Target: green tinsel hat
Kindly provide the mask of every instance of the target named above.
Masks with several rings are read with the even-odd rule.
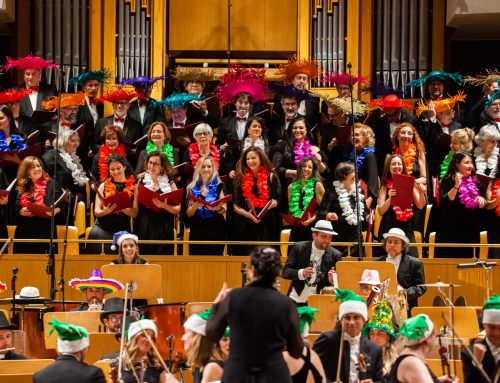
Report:
[[[303,336],[307,336],[309,331],[309,328],[314,320],[315,320],[315,313],[320,311],[318,309],[307,306],[300,306],[302,307],[297,307],[297,312],[299,316],[299,325],[300,331]],[[307,328],[306,326],[307,323]]]
[[[72,353],[80,351],[89,346],[89,338],[87,330],[84,328],[70,323],[58,321],[54,316],[49,323],[52,327],[49,333],[49,337],[55,330],[58,334],[57,345],[57,350],[61,353],[65,352]]]
[[[500,295],[495,294],[487,300],[483,307],[483,323],[495,325],[500,325]]]
[[[394,329],[392,322],[392,311],[385,300],[373,305],[373,314],[371,318],[365,325],[363,328],[362,333],[365,336],[369,336],[370,331],[371,329],[378,330],[383,330],[387,332],[390,336],[393,341],[395,341],[397,337],[397,334]]]
[[[69,85],[82,85],[86,82],[91,80],[95,80],[101,83],[106,83],[110,80],[112,76],[108,69],[104,68],[99,70],[93,71],[89,71],[73,77],[69,81]]]
[[[184,328],[192,331],[195,333],[200,334],[204,336],[206,335],[206,325],[209,318],[211,314],[211,309],[205,309],[205,311],[201,313],[191,315],[183,324]]]
[[[435,70],[431,72],[426,76],[418,78],[407,83],[407,87],[416,87],[421,85],[427,83],[434,81],[440,81],[445,82],[450,81],[454,82],[458,85],[462,85],[463,81],[463,77],[458,73],[449,73],[444,71],[442,69],[438,70]]]
[[[368,315],[367,310],[366,301],[352,291],[352,290],[336,288],[336,301],[340,298],[341,302],[339,309],[339,318],[341,319],[345,314],[352,313],[356,313],[362,316],[366,322]]]
[[[404,345],[407,346],[417,345],[423,342],[432,335],[434,328],[434,324],[426,314],[420,314],[416,316],[408,319],[404,321],[400,329],[400,333],[404,338]]]

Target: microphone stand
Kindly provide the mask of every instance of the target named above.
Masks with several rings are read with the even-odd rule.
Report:
[[[51,211],[50,232],[50,238],[49,247],[48,260],[46,268],[46,273],[50,275],[50,300],[54,300],[57,291],[55,287],[55,256],[54,239],[56,234],[55,215],[55,203],[53,203]],[[60,96],[62,89],[64,71],[61,68],[59,71],[59,81],[57,113],[56,124],[56,132],[55,147],[56,151],[58,150],[59,136],[60,108],[60,103],[61,99]],[[53,168],[54,182],[57,172],[57,153],[55,153],[54,170]],[[56,201],[56,188],[54,184],[53,192],[52,195],[53,201]]]
[[[231,49],[230,36],[231,34],[230,29],[231,21],[230,23],[231,17],[231,0],[228,0],[227,2],[228,20],[228,24],[227,43],[227,58],[228,72],[230,68],[231,56]]]
[[[357,230],[358,252],[358,261],[362,261],[364,257],[363,250],[362,227],[361,220],[360,207],[359,183],[359,175],[357,165],[357,161],[358,157],[356,149],[353,141],[354,159],[354,165],[355,187],[355,207],[357,222]],[[351,114],[352,121],[351,130],[352,137],[354,138],[354,112],[353,89],[352,75],[351,71],[352,65],[350,62],[347,65],[350,80],[349,81],[350,92]]]
[[[16,308],[16,286],[17,274],[19,270],[17,267],[12,269],[11,289],[12,291],[12,313],[11,324],[16,324],[19,328],[18,317],[15,310]]]
[[[247,276],[246,265],[245,263],[241,263],[241,267],[240,271],[242,275],[242,287],[244,287],[246,285],[247,281]]]
[[[69,220],[72,209],[71,208],[72,196],[71,192],[67,191],[68,199],[68,205],[69,205],[66,218],[65,230],[63,244],[63,252],[62,256],[61,265],[60,277],[57,283],[59,290],[61,294],[62,304],[62,311],[66,311],[65,302],[65,283],[64,279],[65,265],[67,250],[68,229],[69,225]]]

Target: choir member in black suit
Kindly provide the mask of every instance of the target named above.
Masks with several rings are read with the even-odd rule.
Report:
[[[427,103],[433,101],[437,101],[443,98],[452,91],[452,84],[461,86],[463,82],[462,76],[458,73],[449,73],[442,70],[436,70],[431,72],[427,75],[411,81],[407,83],[407,87],[417,87],[424,86],[424,93],[421,100],[418,102],[423,102]],[[412,91],[412,98],[413,96],[413,89]]]
[[[325,332],[321,334],[314,344],[313,348],[319,356],[324,366],[326,375],[329,381],[335,381],[340,374],[340,381],[347,382],[351,381],[372,382],[377,382],[381,380],[383,373],[383,355],[381,347],[367,338],[362,336],[361,331],[368,318],[368,310],[364,300],[350,290],[343,290],[336,288],[336,298],[343,300],[339,307],[339,319],[337,327],[334,331]],[[358,358],[360,354],[364,355],[366,363],[366,371],[358,369]],[[338,373],[338,361],[342,347],[342,360],[340,364],[340,373]],[[339,343],[344,332],[343,345]]]
[[[130,78],[122,80],[122,85],[132,85],[137,92],[138,98],[130,103],[130,108],[127,114],[142,125],[144,135],[148,132],[150,125],[154,122],[166,122],[162,105],[156,100],[151,97],[152,88],[158,80],[163,80],[165,76],[160,76],[152,78],[145,76],[139,76],[134,78]]]
[[[486,74],[482,74],[475,76],[466,76],[464,79],[464,83],[478,86],[482,86],[482,96],[470,109],[466,114],[465,119],[465,125],[469,127],[474,127],[478,126],[481,127],[480,122],[480,117],[485,108],[484,107],[494,93],[499,89],[500,74],[496,69],[494,71],[487,69]]]
[[[23,71],[24,79],[24,83],[19,87],[22,88],[30,89],[31,93],[23,98],[20,103],[20,114],[27,116],[31,116],[35,110],[41,110],[41,105],[44,100],[51,96],[56,96],[58,93],[54,85],[49,85],[41,82],[42,72],[43,68],[48,68],[52,69],[57,68],[57,65],[40,57],[29,55],[16,61],[8,57],[4,69],[8,71],[16,68]]]
[[[231,349],[228,360],[224,364],[224,371],[221,382],[241,383],[251,381],[280,383],[291,382],[289,371],[281,353],[285,348],[293,358],[299,358],[304,348],[299,329],[299,321],[296,307],[289,298],[281,295],[273,286],[281,270],[280,254],[275,249],[267,247],[257,247],[250,253],[250,262],[249,273],[251,283],[243,288],[228,291],[225,285],[214,302],[211,315],[206,326],[206,335],[214,344],[221,338],[228,325],[231,330]]]

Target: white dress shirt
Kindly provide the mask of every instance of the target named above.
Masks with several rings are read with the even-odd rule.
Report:
[[[354,337],[351,337],[346,331],[344,334],[344,340],[348,341],[350,346],[350,357],[349,378],[349,382],[359,382],[358,363],[358,359],[360,352],[360,343],[361,333]]]
[[[402,256],[401,254],[395,257],[394,258],[388,255],[387,256],[386,261],[394,264],[396,268],[396,272],[397,274],[401,260]]]
[[[317,271],[319,271],[321,266],[322,258],[325,250],[321,250],[316,248],[314,242],[312,242],[312,247],[310,259],[310,262],[317,266],[313,268],[313,274],[309,280],[309,284],[315,284],[317,276]],[[316,294],[317,290],[316,286],[309,286],[306,284],[300,295],[293,287],[290,293],[290,298],[299,303],[303,303],[307,302],[309,295]],[[298,280],[305,280],[304,269],[300,269],[298,272]]]

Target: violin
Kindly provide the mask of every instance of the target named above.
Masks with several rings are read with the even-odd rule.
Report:
[[[443,345],[441,340],[441,336],[438,337],[439,343],[439,348],[438,352],[440,356],[442,368],[442,373],[451,379],[450,364],[449,365],[448,355],[448,351],[447,347]]]

